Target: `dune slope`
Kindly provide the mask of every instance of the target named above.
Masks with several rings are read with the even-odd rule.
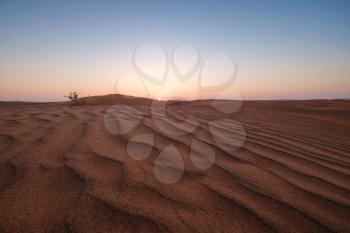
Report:
[[[90,97],[86,106],[72,106],[60,103],[48,104],[0,104],[0,232],[82,232],[238,232],[350,232],[350,102],[338,100],[290,101],[246,101],[238,112],[230,114],[221,112],[207,104],[211,101],[175,102],[168,106],[166,118],[148,99],[135,99],[109,96],[105,97]],[[127,129],[136,118],[138,123],[123,135],[113,134],[106,124],[106,118],[121,130]],[[117,107],[118,120],[109,111],[112,104],[123,104],[129,107]],[[176,149],[169,152],[169,145]],[[226,100],[223,105],[231,105]]]

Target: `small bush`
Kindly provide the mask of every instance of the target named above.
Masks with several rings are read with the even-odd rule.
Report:
[[[64,96],[67,98],[72,101],[73,105],[80,106],[85,104],[85,100],[81,97],[80,98],[80,93],[79,93],[76,91],[70,91],[68,95]]]

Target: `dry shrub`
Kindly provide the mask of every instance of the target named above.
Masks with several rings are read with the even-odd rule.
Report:
[[[85,104],[85,100],[79,95],[81,94],[76,91],[70,91],[68,95],[64,96],[67,98],[72,101],[73,105],[80,106]]]

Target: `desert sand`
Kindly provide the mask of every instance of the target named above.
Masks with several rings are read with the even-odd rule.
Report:
[[[34,103],[0,102],[0,232],[52,233],[139,232],[228,232],[232,233],[277,232],[350,232],[350,101],[337,100],[283,101],[245,101],[236,113],[226,113],[212,107],[209,99],[187,102],[173,101],[167,104],[166,120],[162,114],[151,114],[153,100],[111,95],[87,98],[85,106],[73,106],[69,103]],[[121,135],[111,133],[106,126],[106,119],[113,119],[113,114],[107,114],[111,106],[116,104],[123,104],[137,111],[122,110],[123,119],[116,123],[120,130],[128,126],[129,121],[138,117],[139,122],[131,131]],[[158,156],[171,143],[179,153],[183,169],[159,162]],[[131,141],[138,135],[153,135],[153,141],[141,140]],[[191,155],[193,151],[191,145],[195,139],[199,144],[195,161]],[[179,180],[170,184],[163,182],[169,172]],[[213,151],[216,157],[209,163],[200,158]],[[218,101],[224,109],[237,104],[233,101]],[[160,130],[153,120],[155,115],[168,130]],[[176,134],[187,131],[195,121],[198,125],[192,133]],[[232,126],[229,122],[239,122],[245,131]],[[186,122],[181,128],[170,122]],[[136,155],[130,157],[129,146]],[[213,131],[217,137],[213,139]]]

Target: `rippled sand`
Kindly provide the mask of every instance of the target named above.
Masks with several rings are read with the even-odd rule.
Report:
[[[65,103],[36,104],[20,103],[0,103],[0,232],[79,232],[83,233],[94,232],[248,232],[350,232],[350,102],[338,100],[290,101],[246,101],[237,113],[224,113],[208,105],[210,101],[176,102],[169,103],[166,118],[146,99],[134,99],[111,95],[103,97],[90,97],[86,106],[71,106]],[[116,122],[111,124],[114,112],[107,114],[112,104],[125,104],[128,108],[118,107],[116,111],[120,114]],[[238,104],[233,101],[223,101],[219,103],[225,108]],[[113,131],[131,128],[121,135]],[[169,152],[169,145],[176,149]]]

